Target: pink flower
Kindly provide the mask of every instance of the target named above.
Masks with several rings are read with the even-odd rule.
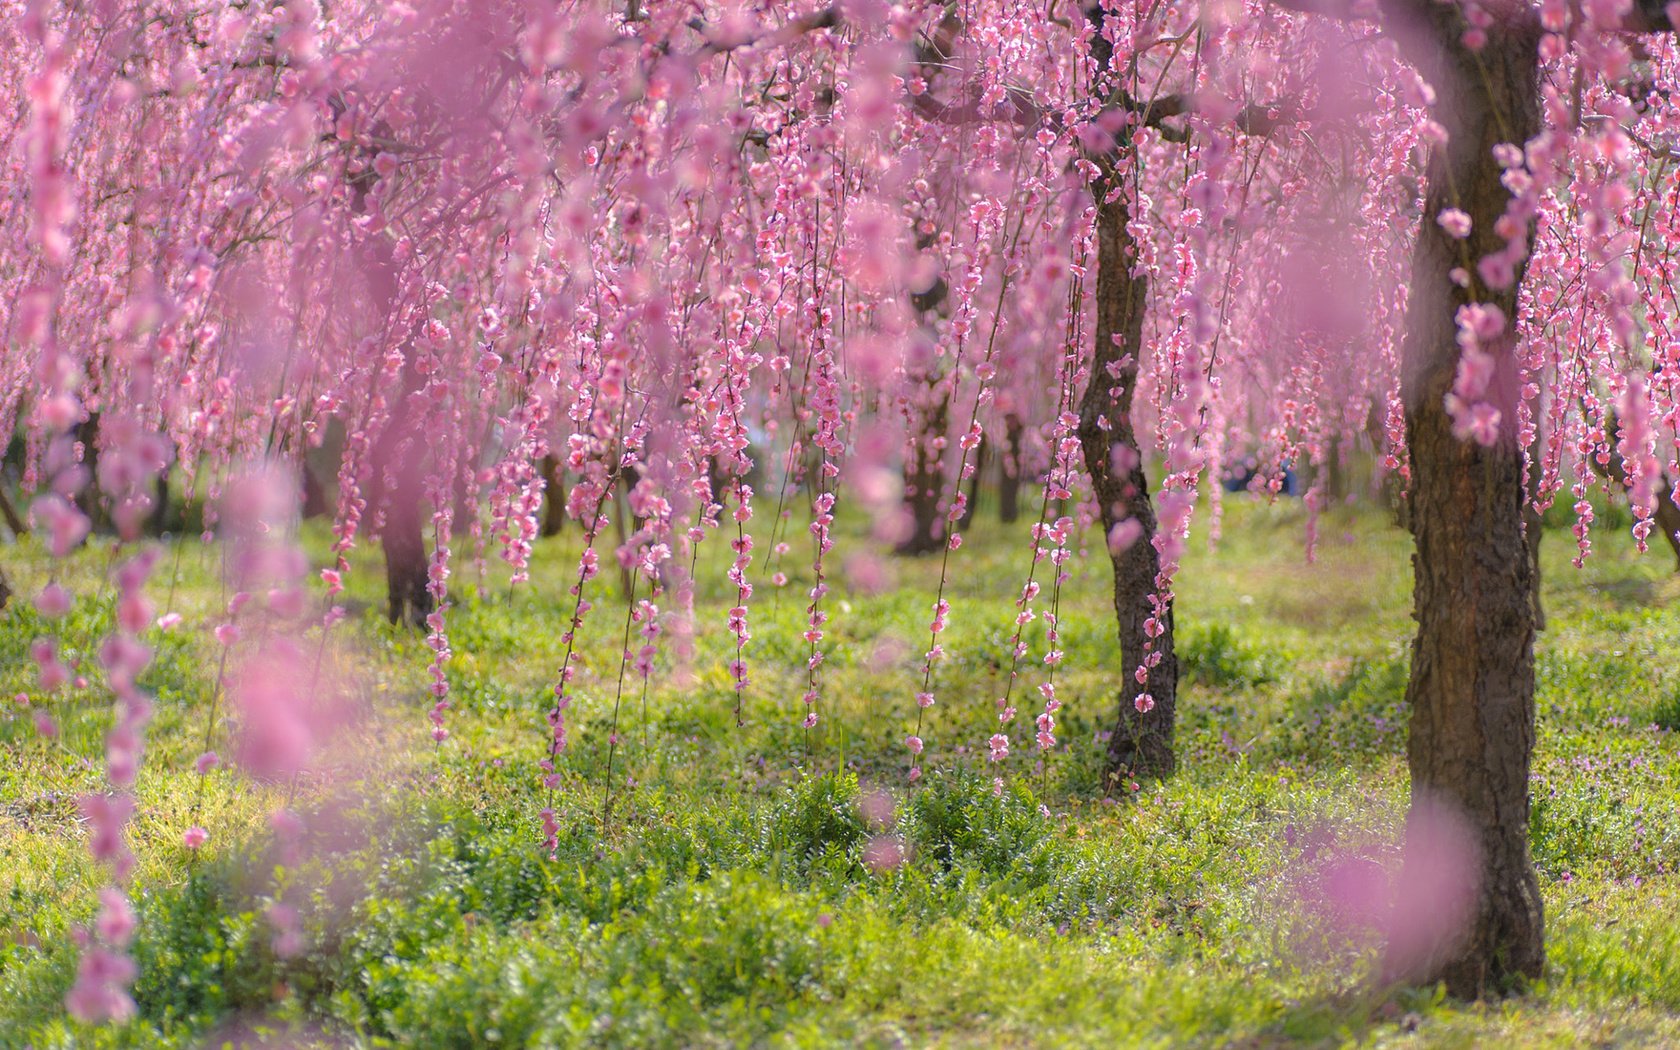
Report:
[[[1470,234],[1472,227],[1471,217],[1461,209],[1453,208],[1448,208],[1439,213],[1437,217],[1437,222],[1448,235],[1456,239],[1463,239]]]
[[[182,840],[184,847],[190,850],[196,850],[203,846],[208,840],[208,831],[201,826],[195,825],[183,832]]]
[[[123,839],[123,829],[133,811],[134,803],[129,796],[90,794],[80,797],[79,806],[90,827],[90,851],[96,860],[113,864],[119,871],[124,870],[131,859]]]
[[[1005,734],[997,733],[990,737],[988,742],[990,750],[989,761],[996,762],[1001,761],[1009,755],[1010,743],[1009,739]]]
[[[903,843],[895,836],[882,835],[871,839],[865,846],[862,856],[863,863],[875,874],[881,874],[901,866],[907,858]]]
[[[1108,539],[1110,551],[1117,554],[1129,549],[1142,536],[1143,528],[1137,519],[1128,517],[1116,523],[1110,531]]]
[[[96,920],[96,928],[100,936],[108,943],[114,945],[127,944],[135,927],[135,918],[129,902],[122,892],[113,886],[106,886],[100,890],[101,909]]]
[[[273,931],[272,948],[276,956],[282,959],[292,958],[301,953],[304,945],[299,916],[295,908],[282,904],[276,903],[269,906],[266,914]]]
[[[126,989],[137,973],[136,964],[127,957],[101,947],[92,947],[85,952],[80,962],[76,981],[66,998],[66,1008],[72,1017],[85,1023],[96,1023],[127,1020],[135,1015],[136,1007]]]
[[[914,755],[920,755],[924,748],[924,744],[921,738],[915,735],[910,735],[905,738],[905,743],[910,752]]]
[[[72,602],[71,594],[57,583],[48,583],[35,598],[35,606],[42,615],[51,618],[57,618],[64,615],[70,610]]]

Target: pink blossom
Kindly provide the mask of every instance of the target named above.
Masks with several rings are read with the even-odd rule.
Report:
[[[72,597],[62,586],[56,583],[50,583],[43,587],[35,600],[35,606],[42,615],[51,618],[56,618],[64,615],[71,609]]]
[[[130,958],[102,947],[92,947],[84,952],[78,967],[76,980],[66,998],[66,1009],[76,1019],[86,1023],[121,1022],[134,1016],[137,1008],[126,990],[137,974],[137,967]]]
[[[1437,217],[1437,222],[1448,235],[1456,239],[1464,239],[1470,235],[1472,223],[1470,216],[1459,208],[1448,208],[1440,212]]]
[[[989,759],[993,762],[999,762],[1008,756],[1010,749],[1010,741],[1006,734],[998,733],[991,736],[988,741],[990,750]]]

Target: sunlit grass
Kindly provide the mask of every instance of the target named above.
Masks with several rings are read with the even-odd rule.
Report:
[[[88,918],[101,874],[88,858],[73,798],[101,786],[109,702],[88,655],[108,623],[107,553],[93,548],[55,568],[28,542],[5,552],[12,583],[26,597],[53,571],[87,599],[57,630],[92,681],[48,703],[60,736],[37,738],[31,708],[8,702],[0,733],[0,1045],[184,1045],[265,1025],[336,1045],[1217,1044],[1577,1045],[1594,1039],[1657,1046],[1680,1041],[1680,942],[1673,925],[1680,846],[1680,753],[1674,733],[1649,728],[1680,687],[1664,657],[1680,640],[1679,592],[1666,553],[1636,559],[1625,536],[1603,535],[1586,570],[1570,569],[1571,536],[1554,532],[1543,546],[1549,627],[1538,643],[1540,729],[1533,842],[1547,900],[1552,962],[1544,986],[1506,1004],[1450,1005],[1425,990],[1378,995],[1365,982],[1375,946],[1327,928],[1290,887],[1312,860],[1299,843],[1306,828],[1381,852],[1404,815],[1405,670],[1411,635],[1408,537],[1376,510],[1325,515],[1311,565],[1301,507],[1231,499],[1216,549],[1198,534],[1180,581],[1178,619],[1186,676],[1177,777],[1116,801],[1101,797],[1101,735],[1113,717],[1115,658],[1107,565],[1096,548],[1074,563],[1063,596],[1062,745],[1039,766],[1029,744],[1043,639],[1031,632],[1014,756],[1000,769],[983,760],[1005,674],[1013,605],[1028,564],[1026,528],[982,519],[950,563],[953,610],[928,723],[927,783],[908,789],[905,749],[940,559],[886,560],[894,588],[867,594],[850,585],[843,557],[868,546],[860,523],[842,517],[818,730],[802,730],[809,545],[795,528],[780,590],[756,564],[743,729],[734,725],[723,545],[702,545],[692,657],[663,652],[645,699],[632,669],[619,699],[610,820],[605,779],[625,605],[614,573],[594,582],[556,808],[562,831],[556,860],[539,850],[540,770],[578,540],[575,531],[539,545],[531,585],[511,591],[493,554],[484,575],[461,553],[454,578],[451,740],[438,748],[426,733],[422,639],[384,624],[377,555],[359,554],[347,594],[353,614],[328,649],[353,677],[360,718],[299,784],[254,784],[223,768],[201,787],[190,766],[204,744],[218,649],[207,633],[225,599],[213,550],[192,541],[165,552],[152,591],[188,623],[151,639],[159,655],[143,681],[158,697],[131,836],[142,915],[138,1022],[98,1033],[69,1027],[59,1006],[75,965],[68,930]],[[22,599],[0,616],[0,697],[32,692],[31,640],[49,631]],[[276,959],[261,912],[278,897],[307,901],[308,949],[300,959]],[[312,818],[309,848],[278,872],[266,815],[289,798]],[[194,821],[213,835],[197,862],[179,842]],[[881,792],[892,824],[871,823],[860,800]],[[909,854],[883,867],[871,844],[888,837]],[[318,557],[329,535],[311,523],[300,542]]]

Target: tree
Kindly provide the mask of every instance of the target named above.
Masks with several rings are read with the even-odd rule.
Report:
[[[1544,964],[1542,903],[1528,843],[1529,773],[1535,730],[1533,643],[1536,624],[1534,536],[1525,537],[1525,503],[1532,503],[1520,421],[1531,416],[1539,378],[1518,349],[1536,215],[1546,208],[1538,187],[1559,173],[1549,168],[1581,123],[1580,95],[1572,112],[1542,88],[1542,64],[1564,56],[1567,12],[1516,5],[1472,9],[1392,0],[1376,7],[1379,22],[1430,85],[1437,140],[1430,153],[1407,312],[1402,391],[1410,469],[1408,522],[1418,544],[1414,562],[1416,636],[1407,693],[1412,712],[1408,750],[1414,821],[1406,878],[1420,879],[1435,861],[1418,817],[1444,805],[1464,820],[1475,847],[1476,871],[1467,924],[1408,954],[1390,953],[1389,968],[1395,978],[1444,982],[1453,994],[1470,997],[1492,993],[1539,974]],[[1583,69],[1616,77],[1621,15],[1591,12],[1576,45]],[[1645,28],[1668,22],[1653,5],[1636,13]],[[1635,333],[1625,323],[1617,334],[1627,345]]]

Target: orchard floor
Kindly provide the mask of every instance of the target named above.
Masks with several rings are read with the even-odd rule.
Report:
[[[1180,585],[1182,768],[1169,782],[1104,801],[1098,734],[1112,716],[1113,652],[1106,559],[1075,561],[1063,594],[1062,745],[1038,768],[1030,743],[1040,669],[1022,679],[1014,755],[997,768],[983,759],[1026,558],[1025,528],[983,520],[951,562],[952,623],[924,735],[930,774],[910,790],[903,767],[938,560],[885,560],[890,586],[870,596],[836,579],[819,730],[800,730],[805,675],[803,526],[785,563],[796,579],[779,595],[756,563],[743,728],[736,728],[721,549],[699,559],[701,629],[685,676],[662,654],[646,699],[633,672],[620,705],[611,816],[602,813],[625,602],[614,575],[596,580],[556,806],[559,854],[540,851],[540,759],[578,538],[573,532],[538,547],[533,585],[510,591],[495,556],[480,599],[478,570],[456,565],[450,741],[437,748],[427,734],[423,639],[382,622],[378,562],[362,555],[349,579],[352,615],[326,650],[324,674],[356,701],[315,772],[295,783],[254,783],[226,765],[197,780],[216,668],[217,555],[194,542],[164,552],[153,593],[187,623],[151,637],[159,652],[143,681],[158,697],[133,822],[138,1020],[94,1031],[65,1020],[61,1004],[77,963],[71,929],[89,920],[102,876],[89,857],[74,798],[101,787],[109,703],[87,654],[110,620],[105,551],[84,551],[63,573],[80,593],[104,595],[57,626],[95,682],[47,702],[61,735],[39,739],[30,710],[7,699],[0,720],[0,1046],[726,1046],[743,1045],[1680,1046],[1680,626],[1680,585],[1666,550],[1636,558],[1624,529],[1598,533],[1594,558],[1575,571],[1567,528],[1547,534],[1532,843],[1546,898],[1549,971],[1525,996],[1477,1006],[1444,1001],[1432,990],[1374,990],[1375,942],[1347,901],[1315,890],[1336,871],[1383,872],[1403,819],[1410,540],[1379,511],[1339,512],[1321,522],[1318,563],[1305,564],[1301,507],[1230,502],[1220,547],[1207,551],[1206,507]],[[34,692],[30,642],[47,631],[26,599],[46,578],[45,556],[29,541],[0,551],[19,596],[0,617],[0,697]],[[302,952],[278,959],[266,909],[276,901],[299,907]],[[300,840],[277,847],[266,815],[289,799],[305,818]],[[301,537],[318,566],[330,537],[314,524]],[[211,832],[196,858],[180,842],[195,821]],[[833,557],[868,546],[852,528]],[[221,723],[211,746],[232,752]]]

